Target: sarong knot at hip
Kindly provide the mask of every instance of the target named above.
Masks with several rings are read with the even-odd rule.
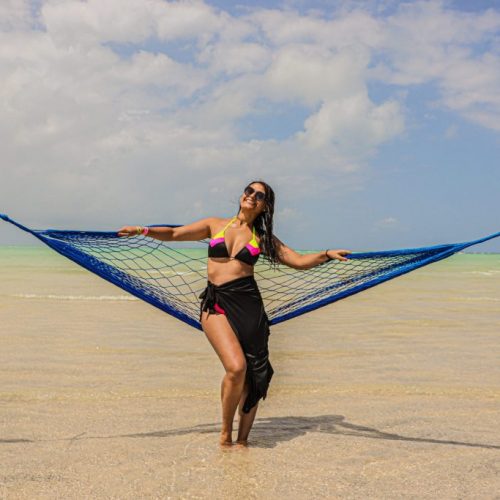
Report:
[[[198,297],[202,299],[201,306],[201,311],[208,311],[208,315],[213,314],[216,312],[214,308],[216,301],[216,293],[215,286],[212,282],[208,282],[207,286],[200,296]]]

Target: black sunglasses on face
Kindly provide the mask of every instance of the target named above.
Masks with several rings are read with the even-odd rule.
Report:
[[[265,193],[260,191],[257,191],[253,188],[249,186],[244,190],[244,194],[247,196],[251,196],[254,192],[255,194],[255,200],[261,202],[259,201],[263,201],[265,198]]]

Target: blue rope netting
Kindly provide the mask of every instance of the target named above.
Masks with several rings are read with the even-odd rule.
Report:
[[[38,230],[30,229],[0,213],[0,218],[30,233],[54,250],[108,281],[194,327],[201,330],[199,319],[200,294],[207,285],[207,240],[200,241],[197,248],[183,248],[176,242],[166,242],[147,237],[118,237],[116,232],[59,230],[54,229]],[[426,265],[448,257],[466,248],[500,236],[499,232],[474,241],[417,248],[348,254],[348,261],[333,260],[307,270],[296,270],[280,264],[275,270],[262,257],[253,269],[271,325],[279,323],[326,305]],[[162,224],[161,226],[178,227],[178,225]]]

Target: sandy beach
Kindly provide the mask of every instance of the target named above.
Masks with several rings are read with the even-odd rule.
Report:
[[[460,254],[272,328],[270,351],[275,373],[267,399],[261,402],[248,449],[219,449],[217,442],[220,419],[219,387],[223,369],[204,335],[47,250],[40,250],[39,260],[24,254],[13,260],[13,253],[0,252],[0,400],[1,404],[0,471],[0,499],[62,498],[304,498],[422,498],[491,499],[500,497],[500,255],[464,255]]]
[[[0,500],[500,500],[500,0],[0,0]],[[252,369],[245,409],[259,408],[245,447],[246,424],[236,445],[229,438],[228,406],[239,398],[238,390],[225,392],[224,436],[222,427],[221,382],[225,373],[215,347],[229,372],[225,386],[241,383],[244,365]],[[246,363],[231,332],[206,325],[212,345],[199,328],[202,309],[225,314],[243,349]],[[231,437],[238,438],[238,412]]]

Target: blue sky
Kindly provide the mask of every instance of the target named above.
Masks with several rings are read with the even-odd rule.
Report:
[[[0,169],[0,211],[31,227],[110,230],[129,224],[188,223],[205,216],[232,216],[242,186],[256,177],[269,181],[277,193],[275,225],[277,235],[293,248],[348,248],[354,251],[411,247],[470,240],[499,231],[500,145],[500,12],[497,2],[435,1],[409,2],[384,1],[178,2],[127,0],[10,2],[0,7],[0,26],[3,50],[0,55],[1,99],[0,133],[4,160]],[[33,239],[4,223],[0,224],[0,244],[36,244]],[[500,252],[500,239],[470,249],[476,251]]]

